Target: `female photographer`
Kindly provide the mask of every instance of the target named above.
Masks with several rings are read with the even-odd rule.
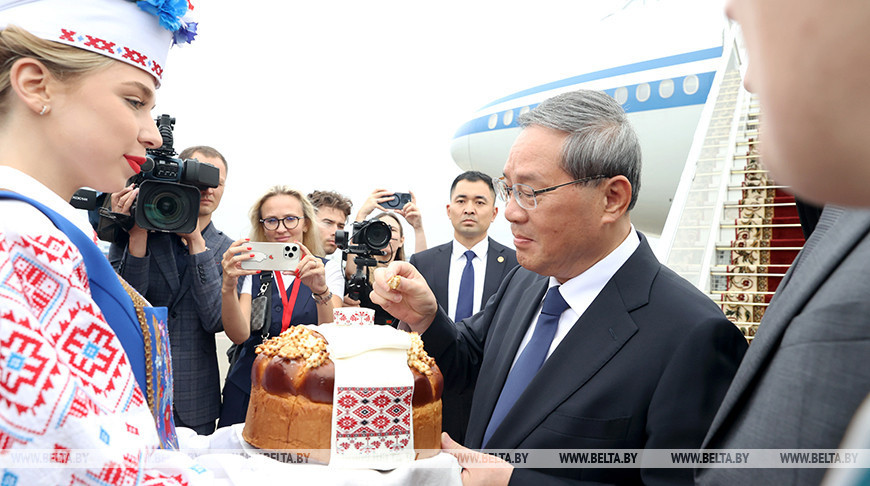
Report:
[[[384,204],[394,199],[396,193],[382,189],[375,189],[363,203],[355,217],[356,222],[364,221],[377,209],[387,213],[395,213],[401,215],[414,230],[415,248],[415,252],[420,252],[427,249],[427,244],[422,222],[422,216],[413,193],[410,191],[411,201],[407,203],[400,209],[392,209],[384,206]],[[347,274],[352,276],[352,271],[348,271]]]
[[[390,227],[391,237],[388,245],[384,249],[385,255],[374,257],[378,267],[386,266],[393,261],[405,261],[404,244],[404,238],[402,226],[396,213],[390,212],[385,212],[377,215],[372,219],[384,222]],[[378,305],[371,302],[369,295],[371,291],[371,280],[374,268],[365,267],[365,273],[367,278],[359,292],[359,300],[354,300],[346,296],[343,303],[347,306],[358,306],[375,310],[374,324],[397,326],[398,321]],[[355,274],[357,266],[350,255],[347,261],[347,270],[350,278]]]
[[[303,194],[286,186],[273,186],[250,209],[251,238],[235,241],[223,256],[222,318],[226,334],[238,347],[223,390],[223,404],[218,428],[244,422],[251,390],[251,371],[255,357],[255,347],[263,342],[264,336],[275,336],[293,325],[333,322],[333,306],[340,305],[340,297],[334,295],[326,280],[322,244],[313,206]],[[263,272],[243,269],[242,262],[252,259],[250,241],[297,243],[304,253],[296,268],[290,271]],[[271,298],[272,305],[257,306],[252,317],[254,295],[266,302]],[[264,290],[262,283],[268,282]]]
[[[81,186],[105,192],[119,191],[145,161],[146,149],[158,148],[163,141],[150,114],[172,36],[185,37],[187,2],[165,6],[159,17],[126,0],[28,1],[0,0],[0,190],[0,349],[0,382],[3,390],[0,411],[5,450],[88,450],[88,467],[95,471],[118,466],[118,451],[124,451],[125,468],[137,471],[144,481],[165,484],[188,483],[191,471],[164,477],[160,472],[147,469],[148,451],[160,446],[171,448],[176,444],[171,408],[172,386],[166,335],[160,320],[166,308],[155,309],[116,275],[95,243],[95,234],[85,216],[66,203]],[[17,467],[15,461],[5,463],[4,484],[71,484],[82,469]],[[151,63],[137,62],[129,52],[134,52]]]

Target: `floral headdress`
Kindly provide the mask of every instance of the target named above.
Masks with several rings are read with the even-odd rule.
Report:
[[[190,43],[195,37],[197,33],[197,22],[193,22],[187,14],[193,11],[194,7],[189,0],[129,0],[135,2],[142,10],[158,17],[160,26],[173,33],[173,45]]]
[[[196,36],[197,24],[191,20],[192,4],[186,0],[0,0],[0,29],[13,24],[40,38],[69,45],[101,54],[137,67],[151,74],[160,85],[167,55],[171,45],[189,43]]]

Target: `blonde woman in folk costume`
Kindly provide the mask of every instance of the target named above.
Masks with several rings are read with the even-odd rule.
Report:
[[[148,149],[160,147],[162,140],[151,114],[170,44],[191,40],[196,24],[188,22],[188,1],[67,0],[0,0],[0,281],[0,432],[4,450],[88,450],[88,470],[56,467],[45,469],[3,461],[3,484],[64,484],[107,480],[103,476],[120,464],[136,472],[141,480],[164,484],[190,484],[208,475],[179,453],[170,475],[149,467],[147,450],[177,445],[171,410],[172,384],[165,329],[165,308],[153,308],[116,276],[96,245],[95,234],[84,215],[67,204],[76,190],[86,186],[106,193],[122,190],[127,179],[138,172]]]

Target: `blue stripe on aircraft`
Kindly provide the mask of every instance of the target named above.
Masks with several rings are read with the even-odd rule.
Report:
[[[544,84],[518,92],[496,100],[484,106],[483,109],[517,98],[576,84],[637,72],[721,57],[723,52],[723,46],[711,48],[639,62],[592,72]]]
[[[715,72],[697,73],[698,83],[698,89],[691,95],[685,93],[682,88],[686,76],[675,78],[671,78],[674,82],[674,92],[669,98],[662,98],[659,94],[659,87],[662,80],[649,82],[650,92],[649,98],[645,101],[639,101],[636,96],[638,84],[625,86],[628,92],[628,100],[622,105],[626,113],[631,113],[661,109],[704,104],[711,88]],[[454,139],[471,134],[509,128],[519,127],[518,117],[522,106],[510,110],[506,110],[496,113],[497,122],[495,127],[489,129],[489,120],[494,115],[490,114],[471,120],[462,125],[454,135]],[[504,113],[512,111],[511,124],[504,124]],[[605,89],[604,92],[613,97],[618,88]],[[525,105],[532,109],[539,104],[535,104]]]

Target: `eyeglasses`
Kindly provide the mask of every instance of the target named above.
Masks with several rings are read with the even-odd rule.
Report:
[[[259,222],[262,223],[265,229],[273,231],[279,229],[279,223],[283,225],[287,230],[295,229],[298,225],[300,220],[305,218],[304,217],[288,216],[280,219],[272,217],[273,218],[259,219]]]
[[[587,177],[545,188],[536,190],[529,186],[524,184],[516,184],[509,186],[505,181],[504,177],[493,180],[493,187],[498,197],[503,201],[507,202],[513,192],[516,201],[520,207],[530,210],[537,208],[537,195],[555,190],[568,185],[585,183],[590,181],[610,177],[605,175],[597,175],[595,176]]]

